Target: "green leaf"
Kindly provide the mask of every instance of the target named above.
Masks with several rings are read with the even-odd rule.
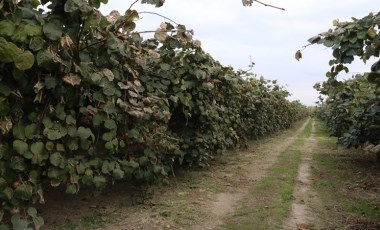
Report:
[[[11,162],[9,166],[10,168],[20,172],[23,172],[26,168],[26,164],[23,158],[16,156],[18,157],[12,157]]]
[[[44,219],[41,217],[39,216],[35,218],[32,218],[34,224],[35,230],[39,230],[44,224]]]
[[[36,51],[40,50],[44,47],[45,43],[45,40],[41,37],[34,37],[30,40],[29,47],[31,50]]]
[[[4,216],[4,210],[3,209],[0,209],[0,223],[2,222],[3,219],[3,216]],[[0,229],[1,229],[1,226]],[[1,187],[0,187],[1,188]],[[1,190],[2,190],[2,189]]]
[[[110,174],[110,170],[111,172],[114,168],[114,164],[115,166],[114,162],[104,161],[102,167],[102,173],[105,174]]]
[[[33,124],[35,123],[28,125],[25,127],[25,137],[28,139],[34,139],[38,134],[38,130],[39,132],[37,124]]]
[[[43,27],[43,31],[46,37],[47,37],[51,40],[59,40],[62,35],[63,24],[58,20],[53,20],[53,21],[46,23]]]
[[[112,175],[114,179],[119,180],[123,179],[124,177],[124,173],[125,175],[124,171],[118,168],[117,168],[113,170],[113,175]]]
[[[13,229],[16,230],[30,230],[32,229],[28,228],[28,222],[26,220],[22,219],[21,218],[20,214],[18,213],[16,214],[11,217],[11,221]]]
[[[44,132],[43,132],[46,137],[50,140],[56,140],[60,139],[66,135],[67,134],[64,130],[52,129],[45,129]]]
[[[14,198],[27,201],[28,200],[30,200],[32,196],[32,186],[28,184],[21,184],[21,185],[17,187],[14,191]]]
[[[9,200],[11,200],[13,196],[13,189],[9,187],[8,187],[6,188],[2,191],[2,193],[3,197]]]
[[[26,25],[25,25],[23,29],[28,36],[41,36],[42,34],[42,30],[41,26],[38,25],[28,24]]]
[[[86,185],[93,185],[93,176],[91,175],[83,175],[82,179],[82,183]]]
[[[33,207],[29,207],[27,210],[27,212],[29,216],[34,218],[37,217],[37,210]]]
[[[136,129],[132,129],[128,132],[128,136],[132,137],[132,138],[136,139],[140,138],[140,134],[138,130]]]
[[[64,157],[60,154],[62,153],[56,152],[52,154],[49,159],[51,164],[57,167],[62,167],[62,166],[64,163]]]
[[[42,122],[46,128],[52,128],[54,124],[49,117],[45,117]]]
[[[75,117],[71,115],[67,115],[66,118],[66,123],[70,125],[75,125],[76,123],[76,118]]]
[[[103,89],[103,93],[108,96],[120,96],[120,92],[115,85],[111,84],[107,84]]]
[[[80,163],[80,164],[76,166],[76,170],[78,174],[84,174],[86,169],[86,168],[83,163]]]
[[[11,21],[7,20],[1,20],[0,23],[0,35],[3,36],[9,36],[9,37],[13,35],[16,29],[16,25]]]
[[[14,43],[8,42],[2,37],[0,37],[0,62],[6,63],[13,62],[22,52],[22,50],[17,47]]]
[[[26,70],[32,68],[33,65],[35,60],[34,57],[34,55],[29,51],[25,51],[20,55],[16,57],[14,61],[15,63],[16,68],[17,68],[20,70]]]
[[[71,151],[74,151],[79,149],[79,145],[77,140],[71,139],[73,140],[68,141],[66,145]]]
[[[109,141],[105,143],[105,149],[106,149],[112,152],[113,151],[115,150],[114,146],[112,142],[113,141]]]
[[[8,159],[10,155],[10,149],[8,144],[0,144],[0,159]]]
[[[66,188],[66,193],[69,194],[77,194],[79,192],[79,188],[77,184],[68,184]]]
[[[47,152],[43,151],[42,152],[33,154],[31,158],[31,163],[37,165],[42,166],[44,161],[45,159],[46,161],[49,157],[49,154]]]
[[[53,66],[54,66],[53,58],[53,54],[48,50],[42,50],[38,52],[36,57],[37,63],[40,67],[45,67],[43,68],[49,69]]]
[[[115,121],[111,119],[109,119],[105,121],[104,125],[107,129],[114,130],[112,129],[117,129],[117,125]]]
[[[41,154],[45,151],[45,147],[44,143],[40,142],[35,142],[37,143],[33,143],[31,146],[31,152],[34,154]]]
[[[35,9],[42,4],[40,2],[39,0],[32,0],[31,3],[32,7]]]
[[[27,153],[28,151],[28,147],[29,147],[27,143],[23,141],[19,140],[15,140],[14,142],[13,140],[13,149],[18,153],[21,155],[23,155]]]
[[[11,41],[23,43],[27,42],[27,33],[26,31],[19,27],[12,36],[11,38],[13,40]]]
[[[82,150],[88,150],[90,148],[91,142],[87,139],[80,139],[80,146]]]
[[[86,2],[88,1],[78,0],[67,0],[64,6],[65,13],[66,12],[71,13],[78,10],[84,13],[88,13],[92,11],[92,7]]]
[[[0,230],[9,230],[9,226],[4,224],[0,224]]]
[[[38,216],[37,214],[37,210],[33,207],[29,207],[27,210],[28,215],[31,217],[32,217],[32,221],[33,221],[35,229],[38,230],[44,225],[44,222],[43,218]]]
[[[139,162],[140,166],[147,166],[149,162],[149,159],[146,157],[144,156],[139,158]]]
[[[83,30],[86,31],[93,27],[98,27],[100,22],[102,18],[101,19],[102,15],[95,11],[93,11],[87,18],[84,24]],[[100,3],[99,4],[100,6]]]
[[[0,83],[0,94],[1,94],[7,97],[8,96],[10,95],[12,91],[9,87],[8,85],[4,84],[1,82]]]
[[[335,42],[331,40],[324,40],[323,45],[327,46],[325,47],[330,47],[334,46]]]
[[[48,174],[47,174],[49,178],[54,179],[58,179],[61,174],[60,170],[58,168],[54,167],[49,167],[48,172]]]
[[[162,63],[161,65],[160,63],[160,68],[165,71],[169,71],[171,69],[171,65],[170,65],[166,63]]]
[[[100,6],[100,0],[89,0],[89,4],[93,7],[97,8],[97,10]]]
[[[22,18],[25,19],[30,19],[34,17],[35,15],[34,11],[30,7],[26,7],[18,6],[17,8],[19,9],[22,14]]]
[[[45,88],[48,89],[54,89],[57,85],[58,84],[56,78],[54,77],[46,77],[44,78]]]
[[[128,167],[133,168],[131,169],[135,169],[139,168],[139,163],[136,162],[132,160],[129,161],[124,164]]]
[[[93,179],[93,184],[98,188],[104,188],[106,185],[106,178],[103,176],[95,176]]]
[[[95,137],[91,130],[92,129],[82,127],[81,125],[78,129],[78,134],[79,138],[84,139],[88,139],[86,138],[92,137],[93,142],[95,139]]]
[[[4,178],[0,177],[0,189],[1,191],[5,189],[8,185],[8,184]],[[0,220],[1,222],[1,217]]]
[[[29,180],[32,184],[37,185],[39,183],[41,174],[38,170],[32,170],[33,171],[30,171],[29,175],[29,179],[28,182]]]
[[[93,125],[97,127],[98,126],[103,123],[106,119],[106,116],[104,114],[98,113],[94,115],[92,121]]]
[[[56,150],[59,152],[65,152],[65,149],[63,144],[57,143],[56,146]]]
[[[54,150],[55,144],[52,142],[50,141],[46,143],[45,146],[46,149],[51,152],[52,151]]]
[[[109,141],[113,140],[116,136],[116,132],[115,131],[111,131],[109,132],[103,133],[102,138],[104,141]]]

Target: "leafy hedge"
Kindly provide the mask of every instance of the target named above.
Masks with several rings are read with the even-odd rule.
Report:
[[[14,229],[24,229],[33,225],[37,229],[44,224],[33,207],[21,211],[34,202],[44,203],[44,188],[65,186],[67,193],[76,194],[82,186],[106,187],[117,180],[148,182],[165,181],[169,172],[181,165],[205,165],[212,155],[244,145],[247,139],[278,131],[290,127],[292,123],[308,115],[306,108],[298,102],[290,102],[285,98],[290,94],[274,81],[240,77],[249,73],[236,71],[229,67],[224,67],[201,49],[199,41],[192,39],[192,31],[187,30],[185,26],[162,23],[151,39],[144,39],[135,30],[135,21],[139,16],[135,10],[129,9],[120,17],[105,17],[97,9],[104,0],[63,0],[41,1],[42,5],[50,3],[48,12],[38,9],[40,2],[24,0],[17,4],[13,1],[1,1],[0,8],[0,197],[2,205],[0,212],[0,228],[6,228],[9,218]]]
[[[358,147],[366,143],[370,143],[374,145],[380,144],[380,61],[376,61],[371,67],[370,71],[362,74],[358,74],[351,79],[347,80],[339,80],[338,76],[341,71],[349,72],[348,67],[344,65],[351,63],[355,57],[359,57],[364,63],[372,58],[378,58],[380,53],[380,13],[370,13],[369,15],[361,19],[352,18],[351,22],[344,22],[334,21],[335,28],[309,39],[312,44],[317,43],[333,49],[333,59],[329,62],[332,67],[326,75],[329,79],[321,84],[317,84],[315,87],[321,94],[327,96],[326,100],[319,109],[318,115],[326,121],[331,135],[338,137],[340,142],[347,147]]]

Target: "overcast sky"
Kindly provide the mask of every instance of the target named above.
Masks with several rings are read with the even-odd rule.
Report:
[[[286,12],[263,6],[254,2],[252,7],[244,7],[240,0],[167,0],[162,8],[138,3],[132,7],[138,11],[149,11],[161,14],[180,24],[184,24],[189,29],[193,29],[195,33],[194,38],[201,41],[203,49],[224,65],[231,66],[237,69],[247,69],[250,62],[250,56],[255,64],[253,72],[264,76],[268,79],[276,79],[292,93],[291,100],[298,100],[307,105],[313,105],[319,94],[313,89],[313,85],[324,80],[326,71],[330,69],[328,62],[331,58],[332,51],[321,46],[309,46],[303,53],[303,58],[298,63],[294,57],[295,52],[307,43],[307,39],[331,28],[333,19],[338,19],[345,22],[352,17],[362,18],[370,12],[377,12],[378,0],[261,0],[263,2],[285,8]],[[164,19],[158,16],[146,14],[141,14],[141,20],[137,21],[138,31],[149,30],[155,30]],[[115,9],[123,13],[135,0],[109,0],[108,4],[101,7],[102,14],[106,14]],[[351,74],[347,78],[356,73],[365,71],[370,68],[370,63],[365,66],[358,61],[350,67]]]

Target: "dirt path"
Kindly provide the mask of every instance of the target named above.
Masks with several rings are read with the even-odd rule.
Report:
[[[297,229],[303,230],[304,229],[319,229],[319,225],[318,221],[313,213],[313,209],[317,207],[315,206],[321,206],[321,202],[318,197],[316,193],[311,189],[311,184],[312,182],[310,178],[311,177],[310,172],[312,165],[312,154],[317,147],[317,141],[315,135],[315,125],[313,121],[311,135],[308,139],[304,144],[302,148],[302,154],[300,166],[299,165],[297,180],[295,184],[293,193],[294,199],[291,206],[291,214],[287,219],[284,224],[284,229],[292,230]],[[321,211],[320,207],[317,209]]]

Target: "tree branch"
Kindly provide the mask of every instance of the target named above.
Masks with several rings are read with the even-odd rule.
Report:
[[[128,9],[129,11],[133,6],[134,5],[140,0],[134,0],[136,1],[132,3]]]
[[[180,25],[171,19],[160,14],[155,12],[143,11],[144,12],[139,12],[139,14],[153,14],[161,17],[172,22],[177,25]]]
[[[283,8],[275,6],[268,4],[262,2],[257,0],[252,0],[254,1],[265,6],[265,7],[269,7],[281,10],[284,10],[285,12],[285,8]]]

